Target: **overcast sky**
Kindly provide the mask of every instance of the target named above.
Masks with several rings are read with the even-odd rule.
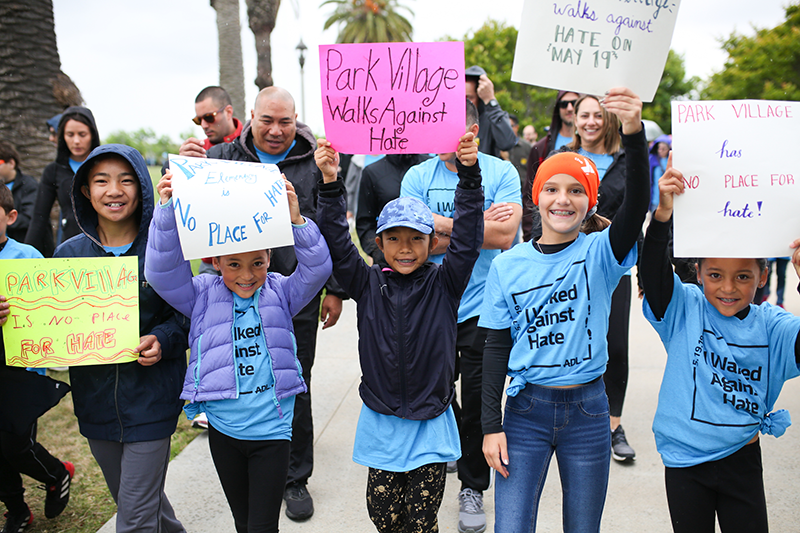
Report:
[[[215,11],[207,0],[53,0],[56,34],[63,71],[70,76],[81,90],[87,106],[94,112],[102,139],[115,130],[134,130],[147,126],[177,140],[190,130],[202,138],[202,130],[192,124],[194,98],[203,87],[218,84],[218,48]],[[289,90],[297,100],[300,119],[308,123],[316,133],[323,134],[317,45],[335,43],[336,30],[321,31],[332,6],[319,7],[323,0],[282,0],[271,41],[274,83]],[[723,67],[726,56],[720,49],[719,40],[734,32],[753,34],[753,28],[773,27],[783,21],[788,0],[766,0],[756,3],[751,0],[684,0],[680,8],[671,48],[684,55],[688,74],[706,78]],[[478,28],[489,18],[518,27],[524,0],[399,0],[413,10],[414,41],[434,41],[446,36],[459,37]],[[242,0],[240,9],[248,115],[256,94],[254,37],[247,24],[245,4]],[[300,72],[295,48],[301,38],[309,48],[305,69],[305,112],[300,107]]]

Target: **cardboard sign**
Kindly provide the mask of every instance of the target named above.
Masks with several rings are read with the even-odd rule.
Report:
[[[612,87],[627,86],[645,102],[652,101],[659,84],[667,57],[679,6],[681,0],[525,0],[512,71],[513,81],[555,89],[601,95]]]
[[[272,248],[294,244],[286,188],[278,167],[274,165],[177,156],[169,154],[170,168],[173,174],[173,203],[182,251],[186,260]]]
[[[685,193],[675,199],[674,220],[674,254],[678,257],[708,257],[765,258],[791,256],[790,242],[800,237],[800,167],[796,153],[790,148],[782,147],[782,141],[794,139],[800,129],[800,102],[742,100],[738,101],[672,101],[673,147],[673,166],[684,174]]]
[[[323,112],[326,137],[338,152],[353,154],[437,153],[455,152],[458,140],[465,133],[465,86],[463,42],[437,42],[433,43],[388,43],[323,45],[319,47]]]
[[[28,367],[49,367],[108,364],[137,360],[138,356],[133,350],[140,344],[139,325],[139,282],[137,257],[49,259],[20,259],[0,261],[0,276],[2,293],[10,304],[10,314],[2,330],[6,361],[9,366]]]

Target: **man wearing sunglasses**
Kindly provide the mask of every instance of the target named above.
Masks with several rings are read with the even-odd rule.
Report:
[[[243,124],[233,116],[233,109],[230,97],[223,87],[215,86],[208,86],[197,95],[195,102],[195,116],[192,120],[195,124],[201,126],[207,137],[204,142],[193,137],[186,140],[181,146],[179,154],[183,156],[200,157],[206,157],[206,153],[213,145],[231,142],[241,134]]]
[[[523,240],[527,242],[532,238],[534,224],[533,215],[533,203],[531,198],[532,184],[540,163],[554,150],[572,142],[574,133],[575,104],[579,97],[577,92],[559,91],[555,103],[550,128],[546,135],[532,146],[527,162],[526,181],[522,188],[523,200],[523,211],[522,220]]]

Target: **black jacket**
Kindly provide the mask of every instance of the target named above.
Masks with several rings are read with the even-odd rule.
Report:
[[[24,243],[31,221],[37,194],[38,184],[35,178],[22,173],[18,168],[13,183],[12,193],[14,201],[14,206],[18,213],[16,221],[7,227],[7,236],[19,242]]]
[[[309,127],[297,121],[296,143],[284,160],[276,165],[294,187],[298,198],[300,213],[316,222],[317,212],[317,183],[321,178],[321,174],[315,163],[314,154],[316,147],[316,140]],[[254,146],[251,126],[252,122],[248,121],[245,125],[240,136],[231,143],[221,143],[211,147],[207,153],[207,158],[235,161],[260,162]],[[273,249],[269,270],[287,276],[294,272],[297,262],[293,245]],[[344,298],[348,297],[332,277],[326,284],[327,293]]]
[[[507,151],[514,147],[517,138],[512,129],[509,120],[508,113],[504,111],[497,105],[486,105],[482,100],[478,99],[479,125],[479,130],[478,134],[479,142],[479,150],[483,153],[500,158],[500,151]]]
[[[362,172],[359,192],[356,222],[356,228],[362,249],[373,258],[375,263],[384,263],[384,256],[375,243],[378,216],[385,205],[390,201],[399,197],[403,177],[408,169],[428,159],[428,154],[390,154],[380,160],[365,167]]]
[[[347,292],[357,303],[358,344],[362,376],[359,392],[365,405],[378,413],[416,420],[432,419],[444,412],[453,400],[454,392],[457,316],[461,296],[467,285],[475,262],[479,256],[483,238],[483,197],[477,165],[466,168],[458,165],[460,181],[455,196],[455,211],[451,241],[441,265],[428,262],[408,275],[383,270],[380,265],[367,266],[351,241],[346,216],[343,184],[340,180],[330,184],[321,184],[318,214],[319,227],[329,246],[334,264],[334,272]]]
[[[70,153],[63,138],[59,138],[56,161],[46,166],[39,184],[31,222],[24,242],[35,247],[46,257],[52,257],[54,246],[50,218],[50,214],[54,201],[58,200],[61,211],[62,242],[81,233],[73,212],[71,196],[73,178],[74,174],[69,164]],[[62,123],[67,114],[78,113],[88,118],[92,125],[90,128],[94,141],[99,139],[93,115],[89,109],[77,106],[73,106],[66,109],[62,115]],[[63,129],[59,123],[59,132]]]
[[[124,442],[138,442],[167,438],[174,432],[184,402],[179,399],[186,369],[186,356],[189,321],[161,299],[147,282],[144,273],[145,254],[148,236],[148,230],[154,207],[154,192],[148,171],[142,156],[134,149],[124,145],[110,144],[94,149],[85,162],[107,153],[120,154],[132,165],[140,182],[141,198],[139,214],[139,233],[125,256],[138,256],[140,336],[154,334],[161,344],[162,360],[151,366],[142,366],[137,361],[108,365],[75,366],[69,369],[75,410],[82,435],[90,439]],[[82,233],[65,242],[55,250],[54,257],[94,257],[113,256],[102,248],[97,231],[97,214],[89,201],[80,191],[80,186],[85,182],[90,164],[84,164],[78,169],[72,189],[73,208]]]

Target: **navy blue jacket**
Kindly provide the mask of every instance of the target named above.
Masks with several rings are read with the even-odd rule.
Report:
[[[65,242],[56,249],[54,257],[94,257],[113,256],[103,249],[97,231],[97,214],[80,189],[85,182],[93,159],[108,153],[119,154],[131,164],[140,182],[141,199],[139,210],[136,215],[139,219],[139,232],[131,247],[123,256],[138,256],[140,336],[154,334],[161,344],[162,358],[158,363],[146,367],[134,362],[106,365],[77,366],[69,368],[75,413],[79,423],[81,434],[90,439],[124,442],[138,442],[168,438],[174,431],[184,402],[179,399],[186,367],[186,356],[189,321],[161,299],[147,282],[144,273],[145,252],[155,200],[152,183],[143,158],[135,149],[122,145],[110,144],[98,147],[92,152],[76,173],[72,188],[72,205],[81,233]]]
[[[446,411],[454,397],[457,315],[461,296],[467,285],[483,242],[483,192],[480,186],[480,171],[477,164],[473,167],[458,166],[460,181],[456,191],[454,220],[451,240],[441,265],[428,262],[410,274],[404,275],[390,270],[384,271],[380,265],[367,266],[352,242],[346,217],[345,190],[342,180],[330,184],[320,183],[317,221],[330,249],[336,278],[345,290],[357,303],[358,344],[362,376],[359,392],[364,404],[377,413],[415,420],[433,419]]]

